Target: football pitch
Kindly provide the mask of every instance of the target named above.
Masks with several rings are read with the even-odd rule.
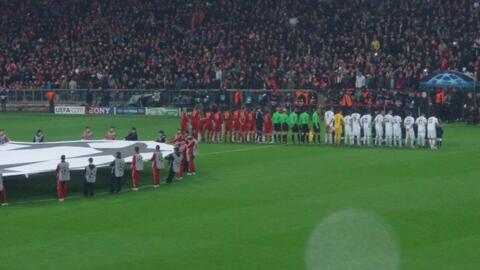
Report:
[[[198,174],[168,186],[163,183],[157,191],[147,187],[151,182],[150,170],[142,174],[140,192],[134,193],[127,190],[119,195],[106,195],[107,172],[102,170],[95,197],[83,198],[80,194],[83,177],[74,173],[70,197],[63,204],[55,201],[55,182],[53,173],[33,176],[28,179],[21,177],[6,180],[7,196],[11,206],[0,208],[0,270],[55,269],[118,269],[273,270],[333,270],[348,269],[363,270],[478,269],[480,265],[480,162],[480,128],[459,124],[445,125],[444,146],[436,151],[425,150],[361,148],[293,145],[217,144],[200,144],[197,162]],[[101,139],[110,126],[115,126],[120,137],[125,136],[134,125],[138,130],[140,140],[154,140],[161,128],[170,136],[177,130],[179,119],[173,118],[122,116],[55,116],[43,114],[12,113],[0,115],[0,125],[14,141],[30,141],[37,128],[44,130],[46,141],[77,140],[87,125],[92,127],[95,139]]]

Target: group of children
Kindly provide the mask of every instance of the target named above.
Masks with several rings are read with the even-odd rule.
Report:
[[[192,137],[180,142],[176,142],[173,153],[166,157],[164,157],[158,144],[149,160],[152,165],[152,182],[154,190],[160,186],[160,179],[161,171],[167,168],[165,160],[169,160],[168,171],[168,175],[165,182],[169,184],[176,180],[182,180],[184,175],[191,176],[196,174],[196,169],[194,161],[196,153],[196,142]],[[121,192],[122,184],[125,173],[125,161],[122,156],[121,152],[117,152],[114,159],[110,165],[111,171],[110,194],[117,194]],[[59,202],[63,202],[67,195],[68,183],[71,180],[69,164],[66,160],[66,156],[62,155],[59,163],[56,168],[57,184],[57,194]],[[137,145],[134,150],[130,167],[131,171],[132,189],[135,192],[139,190],[139,179],[144,170],[144,161],[143,157],[140,153],[140,149]],[[89,165],[85,167],[84,174],[84,196],[93,196],[97,173],[97,167],[95,166],[93,158],[88,158]]]
[[[202,113],[197,106],[190,115],[184,110],[181,114],[180,126],[182,133],[191,134],[196,137],[198,141],[218,143],[222,142],[251,143],[288,143],[317,144],[321,143],[321,135],[320,131],[321,121],[320,110],[314,110],[310,113],[306,109],[296,108],[289,113],[282,107],[277,107],[273,115],[267,110],[257,107],[251,110],[244,107],[232,112],[213,109]],[[325,130],[325,144],[338,145],[350,145],[410,147],[429,147],[435,150],[441,144],[443,132],[440,120],[432,115],[427,119],[423,113],[416,120],[410,112],[404,119],[399,115],[394,115],[392,111],[387,112],[378,112],[374,117],[369,113],[362,115],[356,112],[344,116],[342,110],[335,114],[332,109],[326,111],[323,115]]]
[[[174,150],[172,154],[166,157],[163,156],[159,145],[157,145],[149,160],[152,165],[152,176],[153,188],[158,188],[160,185],[160,179],[161,171],[168,168],[168,175],[165,182],[171,184],[175,180],[182,180],[184,175],[191,176],[196,174],[195,158],[197,154],[197,142],[193,136],[184,136],[180,131],[168,141],[163,131],[160,131],[157,142],[174,144]],[[68,184],[71,179],[70,170],[70,166],[65,155],[62,155],[56,169],[57,192],[58,201],[63,202],[68,193]],[[110,193],[117,194],[121,192],[122,184],[125,173],[125,162],[121,152],[117,152],[114,159],[110,165],[111,170]],[[138,191],[139,183],[139,179],[144,170],[144,160],[137,145],[134,150],[130,167],[131,171],[132,191]],[[97,168],[92,157],[88,159],[89,164],[84,169],[84,196],[94,196],[95,184],[97,176]],[[2,176],[0,172],[0,205],[4,206],[8,205],[6,201],[6,193]],[[81,139],[84,140],[93,140],[93,133],[90,127],[87,127],[83,133]],[[111,127],[105,136],[106,140],[116,140],[116,135],[115,128]],[[34,136],[33,142],[44,142],[44,133],[40,129]],[[5,134],[4,130],[0,130],[0,144],[7,144],[11,139]],[[131,134],[136,134],[136,129],[132,128]]]
[[[247,143],[287,143],[289,130],[292,134],[290,142],[307,143],[319,143],[320,135],[320,117],[318,111],[311,113],[304,109],[296,109],[288,115],[286,109],[279,106],[273,114],[268,110],[263,110],[260,106],[250,110],[244,107],[234,111],[222,111],[215,109],[207,111],[202,113],[197,106],[189,116],[185,110],[181,112],[180,128],[182,133],[191,134],[196,137],[198,141],[220,143],[220,142]]]

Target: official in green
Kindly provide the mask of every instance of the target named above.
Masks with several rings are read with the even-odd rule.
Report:
[[[281,117],[280,108],[278,107],[272,117],[272,122],[274,130],[274,141],[276,142],[280,142],[280,138],[282,129],[281,124]]]
[[[319,145],[321,141],[320,122],[320,117],[318,111],[319,110],[315,110],[312,115],[312,129],[314,134],[313,135],[313,142],[316,143],[317,143],[318,140]]]
[[[282,129],[281,135],[282,139],[281,138],[281,143],[287,143],[288,125],[288,115],[286,114],[286,110],[283,108],[281,113],[280,116],[281,129]]]
[[[308,139],[309,127],[310,117],[308,113],[309,112],[303,111],[300,115],[301,136],[301,142],[304,143],[308,143]]]
[[[297,140],[300,141],[299,138],[299,128],[298,123],[299,119],[297,111],[298,111],[296,108],[295,110],[291,112],[288,118],[288,124],[290,129],[291,135],[291,140],[294,144],[295,142],[295,137],[297,137]]]

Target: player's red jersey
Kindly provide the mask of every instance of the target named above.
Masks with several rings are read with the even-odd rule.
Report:
[[[214,131],[217,132],[221,132],[222,124],[222,113],[219,111],[217,111],[214,115]]]
[[[187,113],[184,111],[182,111],[181,114],[181,123],[180,127],[183,133],[186,132],[187,132],[187,124],[188,120],[187,117]]]
[[[240,113],[240,121],[241,131],[243,132],[247,132],[248,130],[247,115],[247,111],[245,110],[241,110]]]
[[[212,112],[207,112],[205,116],[205,120],[206,119],[204,124],[207,124],[203,127],[207,130],[210,131],[212,130],[213,114]]]
[[[240,113],[240,112],[241,111],[237,110],[233,112],[234,129],[236,131],[241,131]]]
[[[270,113],[265,113],[263,119],[264,117],[264,133],[268,134],[272,132],[272,119]]]
[[[203,132],[208,129],[207,128],[209,122],[209,118],[205,117],[204,117],[200,119],[199,127],[199,131],[202,132]]]
[[[252,110],[254,111],[249,112],[247,118],[247,122],[248,130],[250,131],[254,131],[256,130],[255,121],[256,115],[256,111]]]
[[[193,111],[191,115],[191,121],[192,131],[198,131],[200,122],[200,111],[197,109]]]
[[[186,157],[189,162],[191,161],[194,156],[195,153],[196,141],[195,139],[191,139],[187,141],[187,152],[186,150],[187,157]]]
[[[232,113],[229,111],[225,111],[224,114],[224,118],[225,130],[228,131],[232,131]]]

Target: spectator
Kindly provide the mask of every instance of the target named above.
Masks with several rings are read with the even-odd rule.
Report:
[[[131,131],[130,132],[125,138],[125,140],[130,141],[136,141],[138,140],[138,136],[137,131],[135,127],[132,127]]]
[[[423,0],[347,1],[288,0],[284,1],[264,0],[252,1],[217,0],[202,2],[152,0],[59,1],[47,0],[43,1],[1,1],[2,20],[0,24],[0,77],[9,89],[32,88],[74,88],[87,88],[118,89],[145,88],[191,88],[264,89],[273,90],[271,102],[281,102],[279,94],[273,97],[277,89],[332,89],[341,90],[366,87],[372,90],[393,89],[400,91],[418,91],[419,83],[427,74],[442,70],[461,70],[465,67],[477,79],[479,75],[480,60],[479,56],[480,40],[476,26],[479,22],[478,1],[439,1]],[[210,99],[205,102],[196,95],[195,102],[210,106]],[[106,96],[101,95],[102,104],[107,104]],[[49,98],[52,113],[54,100]],[[361,74],[357,81],[356,70]],[[337,103],[338,99],[328,100]]]
[[[0,90],[0,102],[1,112],[5,112],[7,111],[6,106],[8,94],[7,89],[3,88],[1,89]]]

